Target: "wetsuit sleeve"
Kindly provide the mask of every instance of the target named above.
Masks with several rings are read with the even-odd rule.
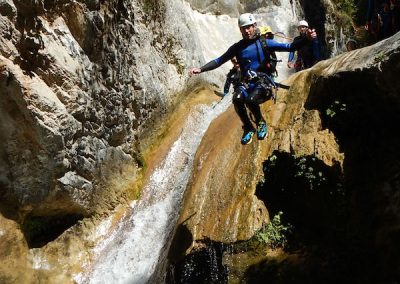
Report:
[[[200,66],[201,72],[211,71],[217,68],[229,60],[234,57],[237,49],[237,44],[235,44],[229,48],[223,55],[218,58],[211,61],[201,67]]]
[[[224,86],[224,94],[227,94],[229,91],[231,83],[232,85],[233,78],[232,76],[234,71],[232,68],[227,75],[227,76]]]
[[[294,58],[295,52],[293,51],[292,50],[289,54],[288,58],[288,62],[290,62],[294,60]]]
[[[201,67],[200,66],[201,72],[205,72],[208,71],[213,70],[219,67],[222,64],[219,64],[215,61],[217,60],[213,60],[209,62]]]
[[[305,45],[309,42],[309,39],[304,35],[303,35],[295,38],[291,44],[291,46],[292,50],[296,50]]]
[[[317,61],[321,60],[320,47],[319,42],[317,38],[316,38],[312,41],[312,45],[313,51],[314,59]]]
[[[299,48],[305,45],[308,41],[307,37],[303,36],[301,37],[296,37],[293,41],[292,43],[281,43],[274,40],[268,39],[266,40],[267,46],[271,51],[288,51],[288,52],[297,50]]]
[[[226,80],[224,87],[224,94],[227,94],[229,92],[230,86],[232,82],[231,78],[229,76]]]

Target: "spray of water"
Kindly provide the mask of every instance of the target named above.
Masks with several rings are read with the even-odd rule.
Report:
[[[199,105],[191,113],[179,137],[174,143],[164,161],[153,173],[148,184],[144,187],[142,199],[132,204],[131,215],[126,217],[122,223],[101,242],[95,250],[97,262],[84,274],[78,276],[74,279],[79,283],[146,283],[153,273],[159,257],[177,218],[183,193],[189,178],[196,150],[211,121],[226,109],[230,104],[230,99],[228,95],[217,104],[212,106]]]
[[[224,111],[231,104],[231,99],[228,95],[219,103],[213,106],[200,105],[190,115],[182,130],[181,134],[172,146],[166,158],[153,173],[148,184],[144,187],[142,198],[131,205],[132,209],[125,217],[116,228],[110,229],[110,220],[105,221],[108,225],[100,226],[103,236],[96,246],[93,251],[95,261],[87,267],[85,272],[73,278],[78,283],[144,283],[149,282],[160,259],[167,246],[167,242],[175,225],[181,202],[191,171],[194,157],[198,146],[211,121]],[[268,9],[257,15],[261,25],[268,24],[276,31],[287,33],[295,15],[289,0],[283,0],[281,6]],[[237,30],[236,21],[225,17],[218,17],[207,15],[199,15],[195,14],[197,19],[205,31],[199,34],[199,38],[204,37],[203,41],[208,42],[211,35],[215,34],[215,27],[223,30],[222,24],[227,22],[232,30],[232,24]],[[230,45],[221,40],[219,46],[215,48],[220,50],[219,55]],[[286,78],[288,74],[287,68],[279,67],[280,79]],[[215,58],[215,54],[209,52],[205,57]],[[218,21],[219,25],[211,25],[212,21]],[[214,42],[218,42],[217,37]],[[208,48],[206,50],[216,50]]]

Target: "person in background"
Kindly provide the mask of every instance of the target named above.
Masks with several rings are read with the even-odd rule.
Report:
[[[241,74],[240,70],[240,66],[235,56],[231,60],[233,66],[228,73],[226,77],[226,81],[224,85],[224,91],[223,95],[226,96],[229,92],[230,86],[233,85],[234,92],[239,86]]]
[[[389,4],[389,0],[368,0],[367,3],[367,9],[365,29],[369,34],[371,38],[370,40],[374,43],[382,39],[383,38],[382,25],[383,27],[382,14],[383,13],[385,4]],[[386,12],[384,17],[388,18],[387,17],[387,13]]]
[[[269,53],[270,59],[271,59],[269,64],[271,65],[271,71],[273,77],[278,77],[277,64],[277,63],[281,61],[277,59],[276,51],[275,53],[274,51]],[[270,26],[260,26],[262,27],[258,27],[257,33],[261,34],[260,35],[260,36],[264,35],[267,39],[274,39],[274,34]]]
[[[318,40],[319,39],[315,38],[307,44],[303,46],[297,50],[297,57],[295,61],[295,52],[290,52],[288,60],[288,65],[287,63],[288,68],[295,68],[296,72],[312,67],[316,63],[320,60],[320,49]],[[299,36],[295,37],[294,41],[305,36],[305,35],[309,29],[309,26],[306,20],[301,20],[298,24],[297,28],[299,32]]]
[[[242,35],[242,39],[229,47],[227,51],[219,57],[211,61],[200,67],[194,67],[189,69],[190,76],[213,70],[235,57],[239,63],[241,75],[241,80],[239,85],[233,95],[233,102],[236,112],[240,118],[243,125],[243,135],[240,142],[244,145],[251,143],[253,135],[256,133],[259,140],[263,140],[267,135],[267,127],[266,122],[261,112],[260,104],[264,102],[273,96],[273,81],[269,67],[270,58],[269,53],[276,51],[283,51],[290,52],[302,47],[317,36],[315,30],[309,30],[308,28],[303,37],[290,43],[281,43],[271,39],[263,38],[257,32],[257,24],[254,16],[248,12],[239,16],[238,23],[239,28]],[[255,122],[257,128],[255,128],[250,120],[247,109],[253,114]]]

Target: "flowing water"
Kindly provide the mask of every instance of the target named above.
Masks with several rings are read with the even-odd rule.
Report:
[[[179,136],[172,146],[165,159],[153,173],[143,191],[141,199],[132,204],[132,208],[126,215],[117,227],[110,230],[110,220],[106,221],[98,229],[98,235],[106,236],[101,239],[93,250],[95,260],[93,264],[88,264],[85,272],[74,277],[77,283],[144,283],[149,282],[158,264],[163,261],[163,256],[168,248],[168,243],[174,228],[179,211],[183,194],[189,179],[195,154],[198,146],[211,121],[224,111],[231,103],[231,97],[227,96],[217,104],[212,106],[199,105],[190,114]],[[262,25],[268,24],[276,31],[281,31],[287,34],[290,26],[294,24],[297,20],[289,0],[283,0],[281,5],[262,10],[257,16]],[[198,35],[205,44],[212,33],[214,27],[209,15],[202,15],[195,13],[201,26],[208,32]],[[282,66],[278,69],[280,73],[279,80],[287,77],[288,73],[286,66]],[[219,48],[223,52],[229,45],[221,41]],[[282,53],[284,62],[278,65],[286,65],[287,53]],[[231,25],[237,19],[225,21]],[[205,59],[215,55],[210,54],[204,54]],[[203,17],[208,17],[208,21],[204,21]],[[218,28],[223,31],[223,26]]]
[[[231,103],[231,99],[229,95],[213,106],[199,105],[191,113],[182,130],[181,134],[172,146],[164,161],[153,173],[148,184],[144,187],[142,199],[132,204],[131,215],[127,216],[116,229],[103,242],[98,245],[96,258],[97,260],[87,273],[76,278],[77,283],[146,283],[154,272],[154,269],[175,225],[180,206],[181,200],[189,178],[196,150],[211,121],[224,111]]]

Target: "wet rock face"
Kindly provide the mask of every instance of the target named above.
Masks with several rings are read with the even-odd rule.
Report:
[[[107,207],[117,199],[134,181],[137,171],[141,166],[139,141],[150,133],[153,125],[166,113],[176,99],[176,94],[182,91],[186,79],[183,75],[184,66],[198,55],[190,55],[185,52],[176,53],[178,44],[191,51],[197,51],[196,42],[190,39],[190,31],[180,28],[179,34],[174,31],[182,22],[171,24],[175,20],[170,14],[181,8],[180,18],[184,19],[185,8],[171,2],[166,4],[156,0],[150,7],[138,2],[112,1],[21,1],[2,0],[0,5],[0,134],[2,142],[0,149],[0,184],[1,212],[14,219],[23,220],[25,214],[31,213],[40,216],[66,214],[90,215],[99,207]]]
[[[0,258],[3,264],[0,268],[0,282],[5,283],[32,283],[32,269],[28,269],[29,264],[27,260],[27,244],[22,233],[18,229],[18,225],[14,222],[5,218],[0,215]]]
[[[316,281],[322,283],[332,282],[341,283],[367,282],[371,279],[381,279],[385,282],[396,282],[399,276],[398,269],[400,264],[399,247],[395,240],[399,233],[398,227],[400,222],[399,193],[399,139],[394,121],[398,121],[400,111],[399,82],[392,77],[399,71],[399,63],[400,50],[398,42],[400,34],[378,44],[322,62],[309,71],[307,75],[301,73],[293,83],[293,88],[301,88],[301,81],[311,80],[310,89],[304,105],[304,111],[289,128],[293,131],[299,120],[303,122],[307,112],[316,112],[320,122],[320,128],[331,133],[342,157],[336,165],[330,165],[328,157],[335,157],[328,153],[332,147],[326,148],[328,140],[323,144],[315,134],[316,150],[311,156],[300,144],[307,146],[307,132],[313,131],[308,122],[296,130],[295,139],[301,139],[302,143],[292,143],[291,151],[286,153],[277,151],[264,162],[265,181],[259,189],[259,196],[264,200],[271,215],[280,210],[286,213],[285,219],[295,226],[294,232],[288,253],[293,253],[301,243],[305,252],[295,263],[278,265],[279,272],[270,269],[273,261],[263,261],[252,267],[248,271],[252,278],[259,277],[272,280],[279,276],[281,281],[286,282],[295,272],[300,282]],[[324,268],[315,269],[315,264],[325,263]]]
[[[261,7],[264,7],[273,4],[278,6],[280,2],[279,0],[271,1],[264,0],[260,1],[236,0],[233,1],[229,0],[220,1],[210,0],[205,1],[197,0],[190,0],[188,1],[192,6],[193,8],[198,10],[203,13],[210,12],[214,14],[226,14],[236,16],[241,13],[252,12]]]
[[[399,247],[394,240],[399,233],[398,226],[400,222],[399,194],[399,178],[400,169],[398,162],[400,158],[398,147],[400,140],[396,134],[397,126],[395,121],[399,121],[400,105],[400,85],[395,76],[399,71],[400,46],[398,42],[400,37],[398,33],[389,39],[342,57],[343,69],[334,76],[327,76],[318,80],[311,90],[311,95],[308,106],[321,109],[324,126],[332,130],[336,137],[345,156],[344,165],[344,174],[347,186],[351,193],[351,210],[350,231],[356,235],[363,247],[371,256],[370,260],[377,269],[370,272],[370,277],[386,278],[388,282],[399,278],[398,268],[400,264]],[[348,72],[348,65],[346,61],[354,57],[353,72]]]
[[[191,233],[194,241],[206,239],[227,243],[249,239],[268,219],[268,213],[263,203],[255,197],[254,190],[257,180],[257,165],[264,153],[262,143],[254,143],[245,148],[239,143],[242,133],[239,120],[232,107],[211,124],[197,152],[191,180],[188,187],[184,204],[181,215],[181,220],[185,220],[185,224]]]
[[[1,163],[2,173],[2,194],[3,200],[14,203],[14,212],[8,211],[11,217],[19,212],[32,210],[45,215],[57,210],[88,215],[94,210],[90,206],[95,187],[93,183],[96,179],[96,170],[103,161],[97,153],[104,153],[119,145],[119,153],[129,156],[134,139],[132,131],[137,120],[134,112],[129,105],[133,100],[131,86],[121,87],[111,81],[108,87],[103,84],[102,74],[97,70],[98,66],[89,60],[84,51],[71,33],[63,14],[73,10],[77,18],[85,18],[90,12],[86,13],[85,7],[76,3],[65,3],[63,11],[55,11],[39,2],[32,2],[33,6],[15,1],[20,14],[17,20],[6,18],[0,20],[9,27],[5,30],[9,37],[3,37],[1,44],[1,98],[2,120],[1,125],[3,142]],[[83,24],[83,38],[86,31]],[[134,162],[132,157],[125,160]],[[122,122],[123,126],[116,126]],[[98,33],[95,37],[100,38]]]
[[[184,277],[188,270],[181,270],[186,264],[194,269],[190,275],[203,272],[205,268],[194,262],[197,254],[196,245],[207,239],[226,241],[231,237],[239,239],[238,231],[251,233],[254,215],[248,214],[246,219],[240,217],[244,212],[239,199],[243,200],[254,193],[251,189],[255,185],[259,171],[263,166],[264,176],[259,181],[256,193],[266,206],[271,218],[279,211],[284,211],[284,217],[297,227],[291,248],[304,244],[304,253],[297,262],[278,265],[278,270],[270,269],[276,260],[260,262],[247,270],[251,279],[288,279],[296,272],[305,283],[317,279],[321,282],[357,282],[367,279],[384,279],[389,283],[399,278],[399,247],[395,240],[399,234],[400,214],[399,201],[399,139],[396,121],[400,120],[400,86],[395,74],[399,73],[400,37],[399,33],[388,40],[320,62],[311,69],[296,74],[284,82],[292,88],[278,91],[276,104],[272,106],[263,105],[269,127],[269,136],[267,142],[253,141],[251,145],[237,148],[240,123],[225,113],[211,125],[197,153],[198,157],[185,199],[180,226],[184,226],[191,242],[186,242],[183,250],[190,253],[173,271]],[[314,264],[327,263],[316,270]],[[216,130],[224,129],[223,138]],[[169,259],[173,264],[179,257]],[[235,223],[231,224],[232,216],[236,217]],[[246,200],[247,205],[256,204]]]

